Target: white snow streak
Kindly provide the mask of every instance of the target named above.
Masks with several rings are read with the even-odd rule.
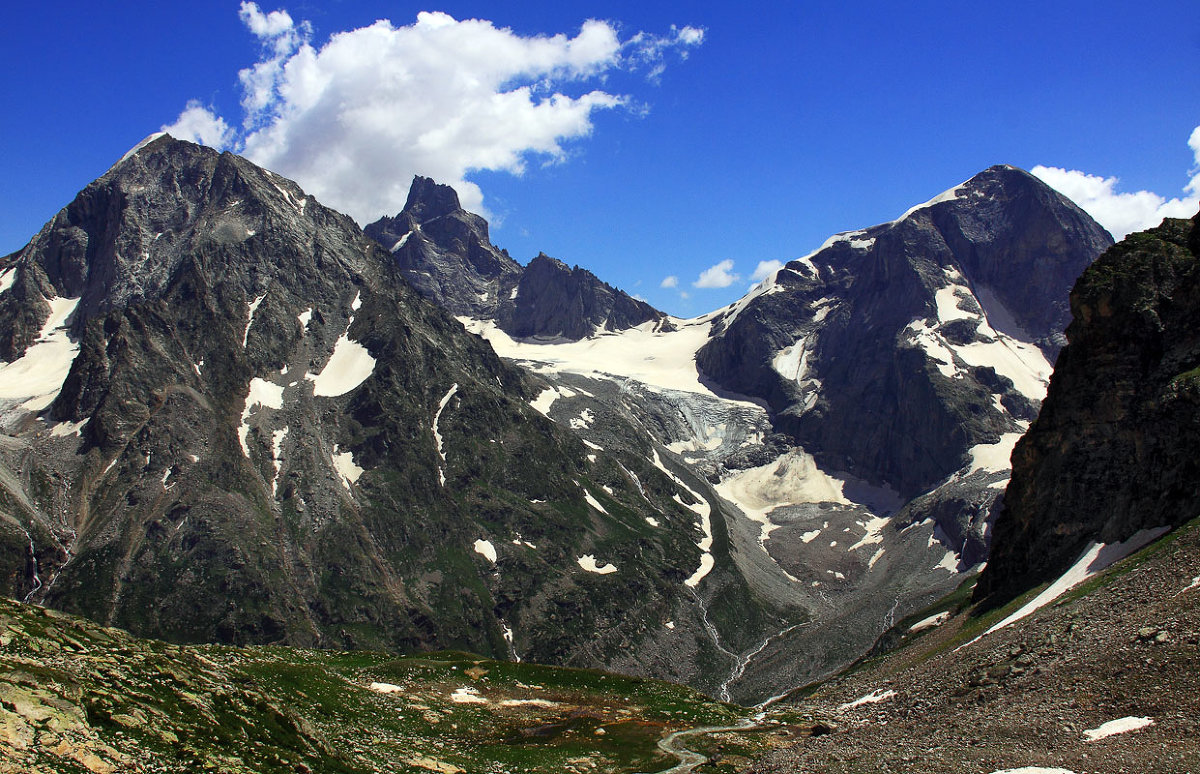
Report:
[[[609,514],[603,506],[590,492],[587,488],[582,486],[586,502],[592,507],[602,513]]]
[[[1094,729],[1090,729],[1083,732],[1086,741],[1093,742],[1114,735],[1135,731],[1153,725],[1154,721],[1148,717],[1137,717],[1131,716],[1109,721]]]
[[[679,504],[691,510],[699,516],[703,537],[696,545],[702,552],[700,564],[695,572],[685,581],[685,585],[694,589],[716,564],[711,554],[713,539],[710,503],[687,485],[663,464],[656,449],[652,449],[652,464],[667,475],[696,501],[692,504],[684,503],[681,497],[677,494],[672,497]]]
[[[277,494],[278,478],[281,471],[282,463],[282,445],[290,429],[286,426],[280,430],[274,431],[272,435],[272,455],[275,472],[272,482],[272,494],[274,498]]]
[[[390,252],[394,253],[401,249],[406,243],[412,234],[411,230],[399,238],[391,248]]]
[[[851,702],[840,705],[839,709],[842,710],[852,709],[862,705],[882,702],[896,696],[895,690],[876,690],[871,693],[861,697]]]
[[[913,633],[940,626],[946,622],[950,616],[949,611],[944,611],[921,620],[914,624],[909,628],[909,632]]]
[[[965,647],[992,633],[1027,617],[1114,563],[1138,550],[1166,532],[1168,528],[1164,527],[1151,530],[1141,530],[1123,543],[1109,545],[1093,542],[1071,568],[1047,588],[1024,606],[987,630],[984,634],[961,647]]]
[[[252,325],[258,307],[265,298],[266,293],[256,298],[248,304],[248,317],[244,331],[242,345],[244,349],[247,345],[248,333]]]
[[[431,427],[436,443],[437,452],[440,459],[438,466],[439,479],[441,486],[445,487],[445,477],[442,465],[447,460],[443,448],[443,440],[438,428],[441,414],[458,389],[457,383],[454,383],[438,404],[438,408],[433,418]]]

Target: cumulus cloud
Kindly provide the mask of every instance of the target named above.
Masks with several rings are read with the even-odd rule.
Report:
[[[210,146],[219,150],[224,150],[230,147],[234,140],[234,130],[221,118],[215,115],[210,108],[203,105],[198,101],[191,100],[173,124],[161,126],[161,129],[176,138]]]
[[[1190,171],[1191,179],[1184,188],[1184,196],[1169,199],[1151,191],[1121,192],[1117,190],[1119,178],[1088,174],[1082,171],[1037,165],[1031,172],[1077,204],[1110,232],[1117,241],[1130,233],[1157,226],[1166,217],[1189,218],[1195,215],[1200,204],[1200,125],[1191,134],[1188,142],[1195,165]]]
[[[692,285],[697,288],[722,288],[727,287],[740,279],[740,275],[731,272],[735,262],[729,258],[704,270]]]
[[[675,288],[678,284],[678,277],[674,275],[669,275],[660,282],[660,288]]]
[[[778,260],[768,260],[759,262],[750,279],[755,282],[760,282],[779,271],[783,266],[782,262]]]
[[[242,2],[239,17],[261,44],[260,60],[239,72],[243,121],[233,146],[253,161],[293,179],[324,202],[364,222],[402,209],[413,174],[422,174],[455,187],[465,208],[483,212],[482,190],[466,179],[473,171],[500,171],[521,175],[532,158],[553,163],[566,159],[568,143],[591,135],[598,112],[632,106],[632,98],[591,86],[616,70],[643,71],[656,78],[672,51],[681,58],[704,39],[703,29],[673,26],[667,36],[639,32],[623,42],[613,23],[586,20],[575,35],[522,35],[484,20],[458,20],[442,12],[421,12],[413,24],[398,27],[386,20],[331,36],[323,45],[315,45],[308,22],[295,22],[285,10],[264,13],[255,2]],[[211,111],[200,105],[192,121],[226,125]]]

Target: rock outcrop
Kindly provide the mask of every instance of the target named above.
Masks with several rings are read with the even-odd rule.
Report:
[[[660,324],[667,317],[661,312],[598,279],[593,273],[540,254],[524,268],[489,241],[487,221],[462,209],[453,188],[419,176],[414,179],[405,208],[394,218],[385,217],[367,226],[365,232],[393,254],[405,277],[426,297],[455,315],[494,321],[509,335],[522,339],[579,340],[601,331],[619,331],[652,321]]]
[[[1061,351],[1041,413],[1014,450],[1012,480],[1006,492],[1004,509],[995,525],[991,559],[977,586],[976,598],[990,605],[998,604],[1065,571],[1091,542],[1116,543],[1143,529],[1176,526],[1200,515],[1200,441],[1200,338],[1197,327],[1200,305],[1200,233],[1196,221],[1166,219],[1159,228],[1131,235],[1103,255],[1078,279],[1070,298],[1073,320],[1066,333],[1069,344]]]

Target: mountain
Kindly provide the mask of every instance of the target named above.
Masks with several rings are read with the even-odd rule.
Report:
[[[661,323],[667,316],[607,284],[588,271],[540,254],[524,268],[490,243],[487,221],[462,209],[454,189],[419,176],[414,179],[404,209],[394,218],[385,217],[367,226],[364,231],[393,254],[405,277],[424,295],[455,315],[495,320],[506,333],[517,338],[528,338],[580,340],[599,331],[620,331],[651,321]]]
[[[1019,169],[995,167],[889,223],[835,237],[814,254],[790,263],[735,304],[689,321],[667,317],[580,270],[541,255],[522,268],[489,242],[486,221],[462,210],[452,189],[418,177],[402,213],[361,230],[287,181],[241,159],[161,137],[137,147],[44,227],[25,250],[0,260],[0,318],[7,323],[0,377],[0,574],[11,594],[173,641],[267,642],[407,651],[446,647],[557,664],[595,666],[684,682],[722,698],[754,704],[825,676],[858,658],[894,621],[951,591],[984,555],[1012,444],[1036,411],[1058,335],[1054,285],[1089,262],[1108,237],[1074,206]]]
[[[1200,351],[1195,322],[1200,311],[1200,215],[1191,220],[1166,219],[1160,227],[1131,235],[1103,255],[1080,277],[1069,297],[1073,316],[1041,413],[1014,450],[1012,480],[1006,492],[1004,508],[996,522],[992,554],[975,594],[988,605],[1000,604],[1031,587],[1061,574],[1092,544],[1123,542],[1143,530],[1172,528],[1200,515],[1200,501],[1195,488],[1200,472],[1196,431],[1200,426]]]
[[[52,219],[23,250],[0,260],[0,316],[5,334],[0,375],[0,580],[8,594],[173,642],[269,643],[398,651],[459,648],[487,655],[580,666],[619,665],[625,672],[659,675],[716,691],[729,667],[719,629],[740,644],[803,618],[800,608],[758,598],[731,563],[724,524],[710,525],[701,515],[703,480],[658,462],[654,447],[605,452],[548,419],[534,406],[551,388],[540,377],[506,363],[406,282],[399,263],[346,217],[324,207],[291,182],[229,154],[159,136],[139,145]],[[701,577],[720,595],[696,595]]]
[[[588,441],[612,450],[618,443],[576,417],[615,405],[662,448],[661,462],[704,475],[719,498],[707,498],[712,524],[723,522],[735,549],[732,559],[758,595],[804,608],[812,624],[779,627],[777,635],[735,655],[732,697],[759,702],[787,685],[811,682],[851,662],[898,618],[955,588],[961,573],[984,561],[1012,446],[1037,413],[1068,316],[1066,298],[1072,281],[1112,241],[1106,232],[1076,206],[1024,171],[999,165],[884,224],[834,236],[815,252],[787,265],[732,305],[697,318],[598,331],[579,341],[514,336],[499,311],[451,309],[469,329],[485,337],[500,355],[535,372],[559,389],[546,413]]]

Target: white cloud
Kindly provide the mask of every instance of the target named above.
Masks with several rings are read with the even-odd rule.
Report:
[[[703,271],[692,285],[697,288],[722,288],[727,287],[740,279],[740,275],[731,272],[734,264],[733,260],[727,259]]]
[[[618,69],[660,72],[670,51],[682,55],[703,41],[703,29],[674,27],[663,37],[640,32],[622,43],[616,27],[607,21],[587,20],[573,37],[564,34],[525,36],[482,19],[458,20],[442,12],[421,12],[412,25],[397,27],[387,20],[333,35],[324,45],[314,46],[309,23],[296,23],[286,11],[263,12],[254,2],[242,2],[239,16],[263,48],[258,62],[240,71],[243,118],[239,150],[253,161],[293,179],[324,202],[364,222],[402,209],[413,174],[425,175],[455,187],[465,208],[483,212],[482,191],[467,179],[473,171],[489,170],[521,175],[532,157],[555,164],[567,158],[566,143],[590,136],[597,112],[633,106],[632,98],[587,85]]]
[[[669,275],[660,282],[660,288],[675,288],[678,284],[678,277],[674,275]]]
[[[192,99],[173,124],[161,126],[161,129],[176,138],[210,146],[222,151],[232,145],[234,138],[234,131],[223,119],[215,115],[210,108],[203,105],[198,101]]]
[[[783,266],[782,262],[778,260],[768,260],[759,262],[751,277],[751,281],[760,282],[768,277],[779,271]]]
[[[1200,125],[1191,134],[1188,142],[1196,165],[1190,170],[1191,178],[1184,189],[1185,197],[1167,198],[1151,191],[1117,192],[1118,178],[1087,174],[1081,171],[1039,165],[1030,170],[1033,174],[1072,200],[1103,226],[1118,240],[1130,233],[1156,226],[1166,217],[1189,218],[1195,215],[1200,204]]]

